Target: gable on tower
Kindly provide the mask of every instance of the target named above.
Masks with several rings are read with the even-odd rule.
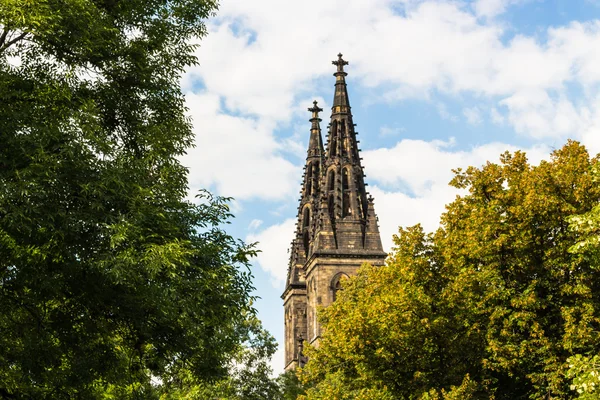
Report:
[[[338,59],[332,62],[337,67],[334,97],[331,112],[326,146],[322,141],[319,112],[323,111],[314,101],[312,108],[307,109],[311,112],[311,129],[298,212],[295,238],[292,242],[286,289],[283,294],[285,313],[285,344],[286,370],[295,368],[301,360],[302,341],[316,342],[320,336],[320,327],[316,318],[317,307],[331,304],[341,286],[341,277],[354,275],[363,262],[381,266],[386,256],[382,246],[372,197],[367,193],[361,161],[345,78],[347,74],[343,67],[350,64],[338,53]]]

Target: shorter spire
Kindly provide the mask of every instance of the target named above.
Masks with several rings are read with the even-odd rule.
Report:
[[[308,157],[312,157],[317,156],[321,159],[323,152],[323,144],[321,135],[320,122],[323,121],[319,117],[319,112],[323,111],[323,109],[319,107],[316,100],[313,103],[313,107],[307,109],[313,114],[310,120],[309,120],[312,124],[311,129],[311,133],[309,141]]]

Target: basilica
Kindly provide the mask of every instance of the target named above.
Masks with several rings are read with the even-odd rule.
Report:
[[[330,305],[335,299],[343,278],[353,275],[362,264],[383,265],[386,254],[383,250],[374,207],[374,200],[366,190],[364,168],[361,164],[360,152],[347,90],[345,66],[349,64],[339,54],[337,60],[333,62],[337,69],[335,73],[335,90],[329,123],[327,127],[327,142],[323,143],[320,125],[322,120],[318,114],[323,111],[316,103],[308,111],[312,113],[310,134],[300,199],[295,236],[292,242],[286,285],[283,295],[285,318],[285,370],[291,370],[302,365],[306,361],[302,351],[305,343],[317,343],[322,330],[317,320],[317,308]]]

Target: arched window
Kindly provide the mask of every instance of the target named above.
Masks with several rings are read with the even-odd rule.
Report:
[[[303,226],[302,224],[303,229],[309,228],[308,227],[310,223],[310,208],[306,207],[304,210],[303,215]]]
[[[345,191],[349,190],[349,176],[348,169],[346,168],[343,169],[342,180],[342,190]]]
[[[334,170],[330,170],[328,174],[328,190],[334,190],[335,184],[335,172]]]
[[[333,277],[330,288],[332,292],[332,300],[335,301],[337,297],[337,293],[338,291],[343,289],[343,280],[347,279],[350,277],[348,275],[342,272],[340,272]]]
[[[334,198],[333,194],[330,194],[328,200],[328,208],[329,214],[331,219],[333,219],[335,214],[334,205]]]
[[[309,164],[307,168],[305,185],[306,193],[307,196],[310,196],[312,188],[312,176],[313,170],[311,165]]]

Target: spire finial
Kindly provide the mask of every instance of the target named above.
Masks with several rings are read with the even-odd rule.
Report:
[[[337,66],[337,73],[345,73],[344,69],[344,65],[348,65],[349,63],[342,58],[343,54],[342,53],[338,53],[338,60],[334,61],[332,61],[332,64]]]
[[[323,111],[323,109],[318,107],[317,102],[315,99],[313,102],[313,106],[312,108],[308,108],[308,111],[312,112],[312,116],[311,120],[314,119],[318,119],[319,117],[318,113],[322,111]]]

